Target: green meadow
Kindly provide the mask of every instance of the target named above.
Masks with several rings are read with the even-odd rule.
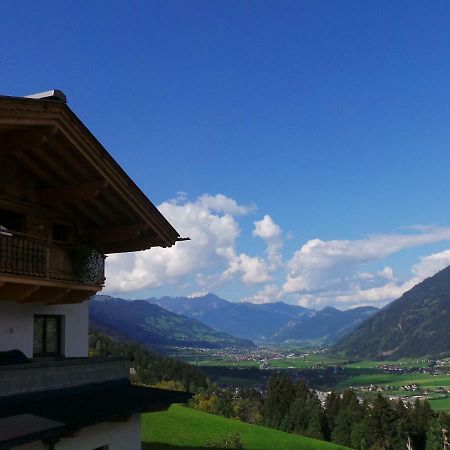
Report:
[[[409,368],[424,368],[428,367],[429,361],[424,359],[404,358],[394,361],[387,360],[383,361],[378,361],[368,360],[347,364],[345,366],[346,368],[365,369],[374,369],[380,366],[387,365],[392,367]]]
[[[218,441],[234,433],[239,433],[244,450],[345,450],[346,448],[334,444],[280,431],[265,427],[253,425],[191,409],[178,405],[173,405],[169,410],[162,412],[142,414],[142,450],[198,450],[205,449],[208,440]]]
[[[274,368],[296,368],[301,369],[308,368],[323,367],[333,365],[341,365],[345,363],[344,359],[336,358],[321,354],[312,354],[302,357],[275,359],[269,359],[267,362],[268,366]],[[238,361],[231,359],[208,359],[210,360],[198,361],[197,365],[207,367],[211,366],[234,367],[241,367],[245,368],[250,367],[259,367],[261,362],[248,360],[242,361]]]
[[[423,387],[429,387],[450,386],[450,375],[436,375],[436,376],[428,374],[387,374],[380,373],[376,374],[365,374],[353,376],[338,384],[338,389],[344,389],[350,386],[361,386],[373,384],[378,385],[386,385],[399,386],[416,383]]]
[[[431,408],[437,411],[444,411],[448,413],[450,413],[450,397],[448,396],[444,398],[431,399],[429,401]]]
[[[238,367],[247,368],[254,367],[258,368],[260,364],[258,361],[241,361],[222,359],[210,359],[212,360],[199,361],[198,364],[199,366],[212,367]]]
[[[310,355],[306,355],[303,357],[276,359],[268,361],[268,365],[271,367],[280,368],[299,368],[297,369],[310,368],[321,367],[337,365],[341,365],[345,363],[345,360],[321,354],[312,354]]]

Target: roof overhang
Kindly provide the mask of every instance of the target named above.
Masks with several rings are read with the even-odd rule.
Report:
[[[65,102],[57,98],[29,98],[0,96],[0,157],[10,157],[37,178],[40,185],[37,200],[42,207],[58,207],[63,211],[68,211],[75,216],[83,217],[83,223],[88,223],[89,227],[83,231],[99,245],[105,253],[116,253],[143,250],[155,246],[170,247],[180,238],[178,233],[113,158]]]

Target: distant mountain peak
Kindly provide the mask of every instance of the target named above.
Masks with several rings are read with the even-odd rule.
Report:
[[[260,304],[248,302],[231,302],[209,292],[203,296],[190,299],[183,297],[164,297],[160,299],[148,299],[148,301],[168,310],[199,321],[219,331],[260,343],[281,342],[285,340],[301,341],[311,339],[321,339],[326,338],[328,342],[339,337],[345,332],[349,332],[368,316],[368,312],[342,312],[330,306],[319,312],[297,305],[289,304],[279,300],[275,302]],[[318,318],[310,322],[316,316]]]

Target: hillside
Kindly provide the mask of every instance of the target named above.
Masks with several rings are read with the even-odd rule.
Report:
[[[378,309],[370,307],[357,308],[346,311],[341,311],[329,307],[319,312],[299,306],[278,302],[263,304],[255,304],[244,302],[237,303],[222,299],[213,294],[208,294],[204,296],[195,298],[179,297],[175,298],[165,297],[158,299],[153,298],[146,300],[171,311],[199,321],[219,331],[251,340],[258,343],[272,343],[318,341],[326,343],[333,343],[345,334],[356,328],[360,323]]]
[[[376,358],[380,357],[396,359],[402,357],[412,356],[417,357],[431,354],[450,354],[450,266],[420,283],[366,321],[355,331],[341,340],[336,347],[335,350],[350,358]]]
[[[354,330],[364,321],[379,310],[372,307],[363,307],[355,308],[350,310],[342,311],[332,307],[327,307],[311,317],[291,321],[274,335],[275,342],[298,341],[313,340],[325,343],[335,342],[340,338]]]
[[[253,425],[187,408],[178,405],[174,405],[167,411],[142,415],[142,450],[177,450],[186,449],[199,450],[205,448],[208,440],[216,441],[233,433],[239,433],[244,449],[265,450],[344,450],[345,447],[330,443],[280,431],[266,427]]]
[[[219,332],[205,325],[200,322],[166,310],[158,306],[142,300],[130,301],[123,299],[100,295],[92,298],[90,302],[89,312],[91,325],[98,330],[112,336],[124,337],[155,348],[174,347],[194,347],[213,348],[236,347],[255,347],[252,341],[236,338],[227,334]]]
[[[208,388],[209,384],[208,380],[205,374],[198,368],[185,362],[163,355],[159,354],[140,344],[112,338],[103,334],[96,330],[91,328],[89,334],[89,352],[90,356],[122,356],[129,357],[133,362],[133,367],[136,371],[137,381],[142,384],[155,385],[166,382],[172,382],[179,383],[185,391],[195,392],[199,390]]]

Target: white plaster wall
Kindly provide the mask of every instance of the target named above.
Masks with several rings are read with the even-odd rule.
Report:
[[[36,314],[53,314],[63,316],[62,333],[62,353],[69,357],[83,357],[88,356],[89,308],[88,301],[77,304],[48,305],[35,303],[26,303],[20,304],[12,301],[8,302],[1,301],[0,304],[0,351],[18,349],[25,353],[27,357],[32,357],[33,349],[33,316]]]
[[[141,450],[140,417],[140,413],[131,417],[129,421],[125,422],[109,422],[82,429],[75,437],[61,439],[55,446],[55,450],[91,450],[105,445],[109,445],[109,450]],[[14,450],[46,450],[49,448],[40,441],[20,446],[14,447]]]

